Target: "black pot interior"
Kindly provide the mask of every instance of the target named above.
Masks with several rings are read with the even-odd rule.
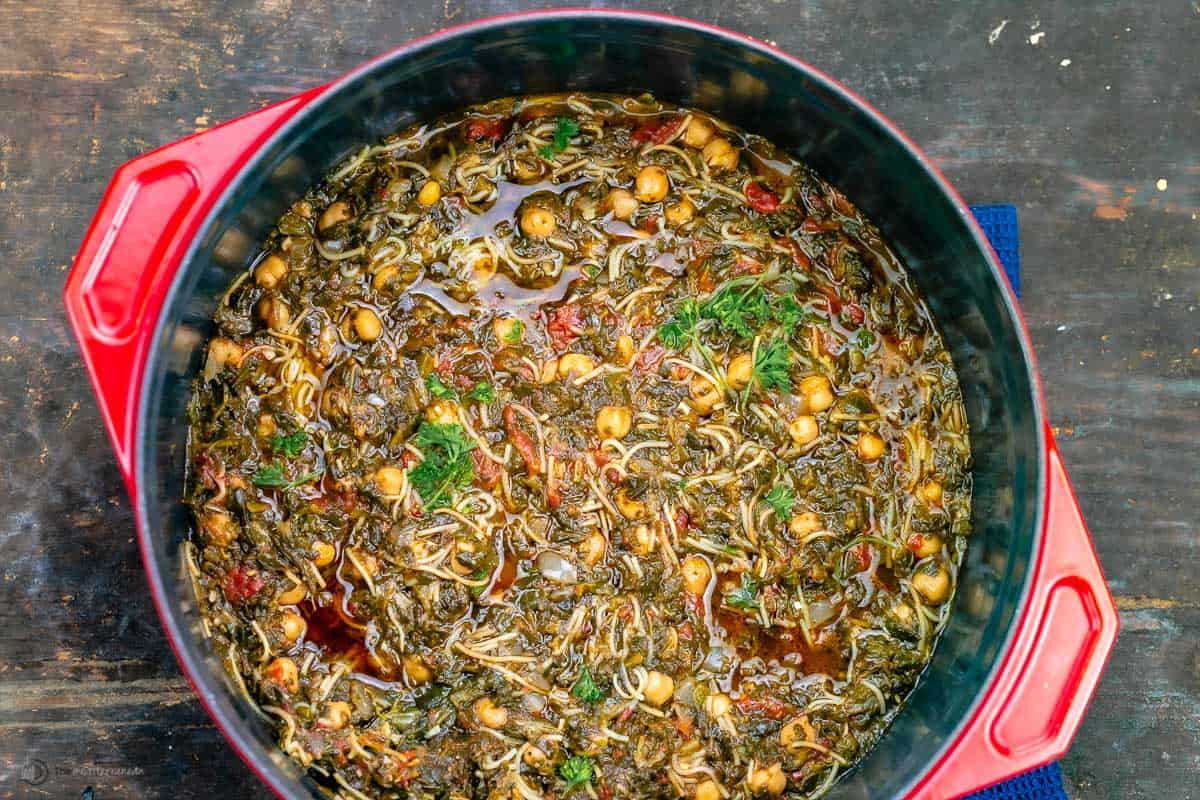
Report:
[[[314,786],[275,748],[271,734],[236,692],[202,637],[179,553],[190,523],[181,502],[185,454],[186,404],[216,302],[229,284],[255,257],[258,244],[287,205],[350,151],[404,125],[498,96],[583,89],[627,93],[650,91],[664,100],[702,108],[788,148],[841,188],[884,232],[930,300],[956,363],[967,402],[974,454],[974,532],[950,624],[922,681],[882,742],[828,796],[832,798],[883,798],[901,795],[934,761],[969,713],[1001,655],[1024,596],[1028,567],[1041,526],[1042,425],[1026,342],[992,265],[955,202],[905,146],[878,119],[832,85],[743,40],[676,23],[646,17],[565,13],[497,21],[435,38],[375,64],[315,103],[264,149],[215,210],[172,290],[145,378],[139,452],[139,512],[152,554],[149,577],[163,596],[166,624],[183,660],[210,706],[267,779],[288,796],[305,797]]]

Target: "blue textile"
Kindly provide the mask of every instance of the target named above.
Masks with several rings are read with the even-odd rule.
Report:
[[[1020,268],[1018,228],[1016,210],[1013,205],[983,205],[971,207],[971,211],[984,231],[1002,264],[1016,294],[1020,296]],[[1057,763],[1051,763],[969,796],[968,800],[1069,800],[1063,788],[1061,771]]]

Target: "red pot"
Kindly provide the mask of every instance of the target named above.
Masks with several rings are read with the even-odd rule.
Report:
[[[944,800],[985,786],[1063,755],[1078,726],[1118,631],[1117,615],[1066,474],[1046,423],[1029,340],[1012,293],[989,246],[959,197],[917,148],[868,104],[814,68],[758,41],[698,23],[641,13],[562,11],[521,14],[464,25],[409,43],[330,84],[140,157],[117,171],[79,252],[65,289],[66,305],[136,512],[140,545],[153,598],[180,663],[205,707],[242,757],[280,797],[316,797],[314,784],[274,746],[269,729],[252,715],[202,637],[179,551],[190,524],[181,502],[186,430],[185,406],[216,302],[286,206],[353,148],[407,123],[497,96],[578,89],[624,92],[651,90],[661,98],[702,108],[780,143],[835,183],[883,230],[925,293],[953,355],[964,392],[976,458],[974,529],[951,620],[921,681],[884,738],[827,796]]]

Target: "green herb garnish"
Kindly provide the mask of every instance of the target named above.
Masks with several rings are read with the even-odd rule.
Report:
[[[676,313],[667,321],[661,324],[658,329],[658,336],[664,345],[673,349],[682,349],[690,338],[700,319],[700,305],[693,299],[688,299],[683,302]]]
[[[410,471],[409,477],[428,510],[448,505],[452,492],[466,488],[475,478],[474,463],[469,454],[476,446],[466,434],[462,425],[456,423],[446,424],[423,422],[412,441],[423,452],[424,460]]]
[[[865,328],[860,328],[856,335],[856,343],[858,348],[864,352],[868,350],[874,345],[876,338],[874,334]]]
[[[590,783],[593,776],[593,767],[592,760],[585,756],[570,756],[559,768],[559,775],[567,782],[566,791],[570,791],[576,787]]]
[[[266,487],[284,487],[288,485],[288,481],[284,475],[282,466],[276,463],[269,463],[261,466],[254,472],[251,479],[255,485]]]
[[[773,306],[773,316],[776,321],[789,332],[802,323],[812,321],[813,317],[812,313],[791,295],[783,295]]]
[[[758,348],[754,360],[751,385],[756,381],[765,389],[778,388],[784,391],[789,391],[791,387],[790,372],[790,351],[785,339],[781,336],[773,339]]]
[[[605,697],[605,693],[595,682],[590,672],[589,668],[585,665],[582,669],[578,678],[571,688],[571,694],[575,697],[587,703],[594,703],[600,701]]]
[[[495,391],[492,385],[487,382],[478,382],[469,394],[469,399],[484,403],[491,403],[495,401],[496,397]]]
[[[538,153],[541,157],[547,160],[552,160],[556,154],[565,151],[570,144],[571,138],[580,133],[580,126],[575,120],[565,117],[559,117],[556,121],[552,143],[539,148]]]
[[[450,387],[446,385],[436,373],[430,373],[426,378],[426,385],[431,396],[437,399],[453,399],[457,396],[454,390]]]
[[[794,493],[787,487],[782,484],[777,484],[761,498],[773,511],[776,517],[782,521],[788,521],[791,516],[791,512],[796,500]]]
[[[511,325],[503,337],[505,344],[516,344],[521,341],[524,333],[525,327],[524,323],[520,320],[513,320]]]
[[[706,319],[715,320],[722,329],[748,339],[753,336],[757,325],[771,318],[772,314],[766,293],[756,279],[747,287],[744,281],[736,279],[725,284],[700,305],[700,315]]]
[[[307,440],[307,436],[304,430],[298,430],[286,436],[278,435],[274,436],[271,441],[271,448],[276,451],[290,458],[298,456],[302,451]]]
[[[724,597],[726,604],[735,608],[750,610],[758,608],[758,585],[746,571],[741,574],[741,586]]]

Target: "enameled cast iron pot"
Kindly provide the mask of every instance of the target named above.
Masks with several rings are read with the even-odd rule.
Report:
[[[828,797],[946,800],[1060,756],[1075,733],[1118,630],[1117,615],[1045,418],[1030,343],[1013,296],[993,253],[959,197],[916,147],[870,106],[821,72],[756,40],[693,22],[639,13],[559,11],[501,17],[448,30],[403,46],[333,83],[135,159],[115,173],[64,289],[67,307],[133,502],[150,589],[175,653],[204,706],[242,758],[281,798],[313,797],[316,787],[275,746],[270,732],[239,697],[202,634],[179,550],[190,524],[182,502],[187,401],[218,299],[257,254],[257,245],[289,204],[355,148],[411,123],[499,96],[577,90],[654,94],[667,101],[698,107],[770,139],[812,164],[880,226],[927,296],[953,356],[964,391],[974,454],[974,528],[950,622],[916,691],[879,744]]]

